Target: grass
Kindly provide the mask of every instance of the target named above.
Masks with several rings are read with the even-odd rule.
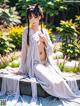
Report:
[[[68,68],[64,67],[64,65],[62,64],[60,64],[58,65],[62,72],[66,72],[79,73],[80,71],[80,67]]]

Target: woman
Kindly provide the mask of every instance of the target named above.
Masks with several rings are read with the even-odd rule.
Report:
[[[42,22],[41,23],[41,28],[39,27],[40,21],[42,21],[43,15],[42,9],[41,9],[39,5],[32,5],[34,6],[30,6],[27,11],[28,27],[28,28],[24,30],[23,34],[22,43],[22,51],[21,64],[18,72],[15,73],[20,74],[28,74],[30,78],[36,78],[36,79],[40,84],[45,91],[49,94],[56,97],[60,98],[60,99],[64,105],[65,106],[67,106],[68,101],[71,101],[77,97],[79,98],[72,90],[66,82],[63,77],[61,72],[60,71],[58,67],[53,64],[51,56],[52,54],[52,44],[50,40],[49,36],[46,30],[44,29],[42,29]],[[31,23],[31,27],[30,29],[30,25]],[[38,96],[34,96],[35,98]],[[68,104],[68,106],[70,105],[72,104]],[[33,87],[32,88],[33,90]]]

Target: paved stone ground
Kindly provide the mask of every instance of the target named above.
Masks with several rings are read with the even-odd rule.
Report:
[[[20,90],[21,94],[28,95],[26,96],[31,96],[32,92],[31,94],[31,80],[28,78],[23,78],[25,79],[21,79],[20,82]],[[39,98],[40,97],[46,97],[50,95],[46,93],[40,85],[40,84],[37,83],[37,89]],[[78,74],[77,74],[63,73],[67,76],[65,77],[70,76],[73,78],[75,78],[79,87],[80,90],[80,73]],[[0,74],[0,90],[1,88],[2,78],[5,77],[6,77],[6,75]]]

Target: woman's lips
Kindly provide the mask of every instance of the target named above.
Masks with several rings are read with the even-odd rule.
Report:
[[[36,24],[36,22],[32,23],[35,24]]]
[[[33,24],[36,24],[36,22],[33,22]]]

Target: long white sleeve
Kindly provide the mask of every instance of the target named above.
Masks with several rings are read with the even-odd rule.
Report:
[[[21,60],[19,70],[20,71],[23,73],[25,73],[26,70],[27,72],[26,65],[27,53],[27,30],[26,28],[23,32],[22,40],[22,44],[21,55]]]
[[[53,47],[51,46],[53,46],[51,41],[50,38],[49,34],[48,34],[47,30],[45,30],[45,34],[47,38],[48,42],[46,49],[48,56],[51,55],[52,55],[52,51]]]

